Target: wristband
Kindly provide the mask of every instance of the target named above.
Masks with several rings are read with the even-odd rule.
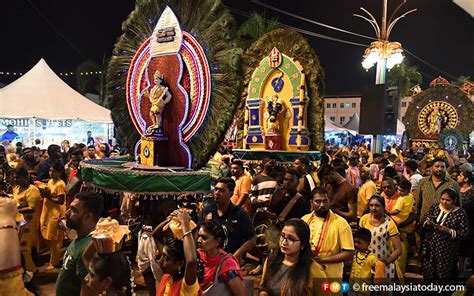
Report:
[[[183,238],[188,235],[192,233],[192,230],[190,230],[184,233],[183,234]]]

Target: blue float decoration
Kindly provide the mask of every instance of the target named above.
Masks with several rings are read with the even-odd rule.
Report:
[[[284,85],[284,82],[282,78],[284,74],[282,71],[280,76],[273,79],[272,78],[271,84],[275,92],[280,92]]]

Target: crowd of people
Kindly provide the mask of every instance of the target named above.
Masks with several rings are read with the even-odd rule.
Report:
[[[0,220],[0,252],[10,255],[0,257],[0,295],[27,295],[38,292],[34,284],[34,276],[37,271],[34,254],[41,243],[48,246],[50,257],[46,270],[59,269],[55,295],[132,295],[134,286],[132,271],[135,265],[143,276],[150,295],[249,295],[257,285],[257,295],[327,295],[322,288],[323,282],[346,282],[350,284],[406,284],[408,271],[421,273],[423,284],[465,284],[468,289],[473,289],[474,278],[471,274],[473,261],[474,182],[472,168],[473,159],[469,154],[431,149],[402,151],[394,145],[380,154],[371,152],[365,143],[351,147],[327,147],[317,165],[304,155],[291,163],[278,163],[269,157],[253,163],[233,158],[230,150],[221,160],[226,169],[214,179],[212,195],[190,201],[193,206],[176,208],[158,225],[144,225],[128,247],[135,250],[136,258],[127,259],[123,252],[101,253],[95,247],[89,234],[108,214],[104,207],[106,197],[83,186],[80,180],[80,162],[85,159],[114,157],[119,154],[104,144],[99,146],[76,144],[71,147],[65,141],[62,146],[50,145],[46,151],[31,147],[16,149],[7,146],[0,149]],[[77,236],[66,239],[60,225],[64,220],[68,229],[74,229]],[[67,247],[62,260],[60,250]],[[370,292],[358,292],[366,296]]]

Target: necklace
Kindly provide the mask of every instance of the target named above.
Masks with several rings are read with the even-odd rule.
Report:
[[[383,223],[384,217],[380,218],[382,219],[377,219],[372,213],[370,216],[370,224],[375,227],[377,227],[381,225]]]
[[[361,265],[366,259],[368,256],[370,252],[368,251],[367,251],[364,256],[363,258],[359,258],[359,252],[356,252],[355,257],[356,262]]]
[[[370,253],[370,251],[367,251],[364,256],[363,258],[359,258],[358,253],[360,252],[356,252],[356,253],[354,256],[355,260],[357,264],[353,264],[352,266],[351,273],[351,277],[355,279],[360,279],[360,276],[359,276],[365,265],[365,261]]]

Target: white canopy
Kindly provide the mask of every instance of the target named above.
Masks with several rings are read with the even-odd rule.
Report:
[[[344,125],[344,128],[352,130],[357,132],[359,131],[359,127],[360,119],[358,114],[356,113],[354,113],[350,120]]]
[[[324,131],[327,132],[337,131],[344,132],[348,132],[354,135],[358,134],[357,133],[356,131],[352,130],[342,127],[337,126],[328,116],[324,116],[325,126]]]
[[[63,120],[67,119],[97,122],[112,123],[109,110],[91,101],[70,87],[56,75],[42,58],[33,68],[24,75],[15,81],[0,90],[0,117],[13,118],[26,118],[33,117],[52,120]]]
[[[347,130],[352,133],[353,132],[354,132],[358,133],[360,121],[359,115],[355,112],[350,121],[345,124],[343,128],[335,129],[333,130],[341,130],[339,129]],[[405,127],[403,123],[398,119],[397,118],[396,135],[403,135],[404,130],[405,132]],[[325,126],[325,132],[329,130],[326,130],[327,124],[328,126],[328,120],[329,119],[325,118],[325,122],[326,127]],[[338,128],[337,125],[336,128]]]
[[[324,116],[324,123],[325,127],[324,130],[325,132],[334,131],[345,131],[345,129],[336,125],[328,116]]]
[[[405,132],[405,127],[403,123],[403,122],[398,119],[397,120],[396,134],[399,135],[403,135],[404,130]]]

